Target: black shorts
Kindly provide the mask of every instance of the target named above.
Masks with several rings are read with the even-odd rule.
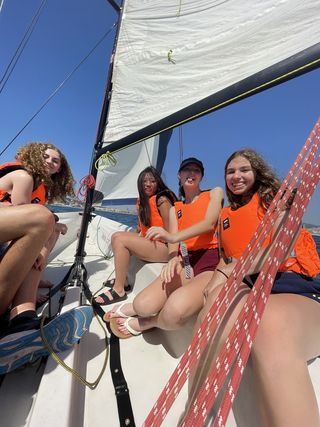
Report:
[[[189,251],[188,256],[189,254],[189,262],[193,269],[194,275],[195,276],[205,271],[214,271],[216,267],[219,262],[219,253],[218,249],[202,249],[194,251]]]
[[[315,278],[313,278],[292,272],[277,272],[272,288],[271,292],[272,294],[289,293],[301,295],[312,299],[320,303],[320,274]],[[249,276],[251,283],[245,278],[244,282],[250,287],[253,285],[258,277],[258,274],[254,274]]]

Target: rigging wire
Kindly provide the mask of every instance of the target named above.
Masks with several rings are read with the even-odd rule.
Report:
[[[179,149],[180,163],[181,163],[184,157],[183,150],[183,139],[182,126],[183,125],[179,126]]]
[[[33,32],[40,17],[42,10],[44,7],[47,0],[43,0],[40,6],[34,15],[18,46],[11,59],[0,81],[0,85],[3,84],[0,88],[0,93],[2,92],[6,84],[15,68],[15,67],[23,52]],[[0,7],[0,13],[3,4],[4,0],[3,1]]]
[[[146,141],[143,141],[144,146],[146,151],[150,167],[151,165],[152,167],[152,164],[149,153],[147,143],[146,145]]]
[[[44,102],[41,106],[31,117],[14,137],[4,148],[0,153],[0,157],[9,147],[27,127],[34,119],[44,108],[50,101],[62,88],[66,83],[75,73],[78,69],[89,57],[117,25],[116,21],[109,29],[100,39],[84,58],[83,58],[69,74],[56,88],[49,96]]]
[[[0,14],[1,12],[4,4],[4,0],[2,0],[0,4]]]

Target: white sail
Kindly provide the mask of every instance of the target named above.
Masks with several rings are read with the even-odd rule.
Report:
[[[308,66],[320,58],[320,0],[265,0],[261,1],[247,0],[144,0],[125,0],[115,59],[112,99],[103,141],[118,141],[156,123],[154,129],[150,128],[144,137],[175,125],[181,121],[216,107],[268,82],[285,77],[294,70]],[[201,100],[206,101],[199,107]]]
[[[109,166],[105,169],[100,170],[98,174],[95,189],[102,192],[104,196],[103,201],[103,205],[126,205],[135,204],[138,196],[137,183],[138,176],[143,169],[149,166],[153,166],[161,173],[171,132],[167,132],[160,136],[153,137],[148,140],[113,154],[117,164]]]

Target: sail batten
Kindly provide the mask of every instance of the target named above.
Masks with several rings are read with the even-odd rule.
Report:
[[[126,0],[115,59],[112,96],[104,138],[106,142],[137,140],[219,107],[221,103],[231,102],[235,97],[246,96],[248,91],[261,90],[261,86],[276,82],[277,78],[284,79],[318,65],[312,62],[320,58],[320,2],[313,0],[302,1],[294,0],[266,0],[262,2],[243,0],[216,1],[202,0],[197,2],[186,0],[182,2],[153,0],[143,2],[136,0]]]

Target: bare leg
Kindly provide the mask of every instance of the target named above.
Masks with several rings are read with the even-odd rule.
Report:
[[[24,311],[29,310],[35,310],[36,306],[37,291],[41,276],[42,272],[32,267],[18,290],[12,302],[12,306],[10,314],[10,318],[12,318]]]
[[[215,334],[211,338],[197,365],[191,373],[189,381],[189,400],[187,408],[191,405],[198,394],[201,386],[207,376],[212,364],[212,362],[217,356],[244,304],[250,289],[244,284],[242,284],[237,294],[231,303],[225,315],[222,319]],[[198,317],[195,327],[195,334],[199,328],[224,285],[217,282],[216,288],[209,294],[205,304]]]
[[[310,427],[320,427],[319,411],[315,395],[307,367],[307,361],[320,354],[320,336],[317,326],[320,320],[320,304],[305,297],[291,294],[270,295],[266,309],[255,340],[252,353],[254,368],[264,420],[264,425],[274,427],[299,427],[303,425]]]
[[[168,262],[168,248],[164,243],[151,241],[142,237],[135,233],[127,232],[117,232],[112,235],[112,246],[114,255],[115,271],[115,282],[113,289],[122,297],[125,293],[124,288],[130,260],[130,256],[134,255],[143,260],[149,262]],[[96,300],[99,304],[103,302],[102,297],[97,297]],[[108,291],[106,294],[111,301],[112,297]]]
[[[307,366],[307,361],[320,354],[320,337],[316,327],[320,319],[320,307],[317,302],[301,296],[290,294],[280,294],[270,296],[253,345],[252,354],[256,382],[260,405],[260,411],[263,418],[265,427],[298,427],[302,425],[313,427],[320,427],[319,412],[313,388]],[[248,289],[243,288],[235,300],[236,305],[224,320],[223,329],[218,331],[218,336],[214,337],[211,344],[203,356],[190,380],[190,402],[197,395],[200,387],[208,371],[210,364],[219,351],[247,298]],[[214,292],[209,297],[207,303],[198,318],[198,327],[218,294]]]
[[[52,213],[43,206],[35,205],[21,205],[23,206],[5,207],[0,207],[0,242],[13,241],[1,260],[0,267],[0,315],[6,310],[12,301],[22,282],[31,268],[44,244],[53,230],[54,220]]]
[[[136,314],[143,317],[130,320],[130,326],[137,331],[144,331],[156,327],[166,330],[174,330],[178,329],[187,322],[190,317],[199,312],[203,304],[203,290],[212,276],[213,272],[207,271],[200,274],[191,280],[187,280],[182,276],[179,282],[177,281],[171,284],[170,294],[162,292],[162,299],[157,290],[157,296],[147,288],[138,295],[133,304]],[[124,320],[120,318],[117,321],[119,328],[122,332],[126,333],[126,328],[122,329]],[[151,299],[148,305],[148,300],[146,296]],[[152,316],[152,314],[157,312],[158,309],[158,314]],[[152,303],[152,310],[148,309]],[[160,304],[163,307],[159,310]],[[183,282],[183,286],[181,286],[180,282]]]

